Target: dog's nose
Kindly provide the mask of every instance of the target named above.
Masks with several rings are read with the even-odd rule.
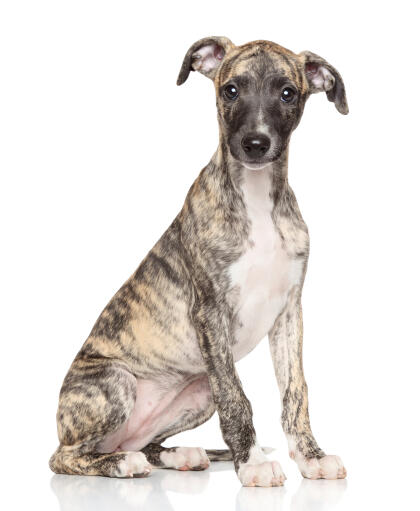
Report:
[[[247,156],[255,159],[260,158],[265,155],[270,147],[270,139],[266,136],[262,134],[254,134],[252,135],[248,135],[243,138],[241,142],[242,147]]]

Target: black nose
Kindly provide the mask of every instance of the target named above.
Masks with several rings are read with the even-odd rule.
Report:
[[[242,147],[247,156],[254,159],[260,158],[265,155],[270,147],[270,140],[267,136],[260,134],[255,134],[253,135],[249,135],[244,137],[241,142]]]

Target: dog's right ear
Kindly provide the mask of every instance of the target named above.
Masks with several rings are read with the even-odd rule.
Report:
[[[188,78],[190,71],[198,71],[213,80],[216,74],[218,68],[222,62],[227,52],[235,46],[227,37],[208,37],[200,40],[195,43],[190,47],[185,56],[178,76],[177,85],[183,84]]]

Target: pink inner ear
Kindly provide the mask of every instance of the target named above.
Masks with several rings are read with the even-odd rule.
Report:
[[[214,52],[213,50],[214,57],[218,59],[218,60],[222,60],[225,54],[225,53],[224,49],[220,46],[219,45],[215,45]]]
[[[315,63],[310,62],[312,63],[307,63],[305,66],[305,72],[308,74],[314,74],[318,71],[318,67],[320,67]]]

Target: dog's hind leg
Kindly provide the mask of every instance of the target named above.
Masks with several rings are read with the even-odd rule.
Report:
[[[80,449],[75,449],[60,445],[57,450],[50,459],[50,467],[54,472],[58,473],[78,475],[90,475],[125,478],[132,477],[145,477],[150,474],[152,467],[142,452],[126,452],[104,453],[91,452],[84,455]]]
[[[209,466],[209,462],[218,461],[233,461],[232,452],[228,449],[209,449],[177,447],[167,448],[155,443],[151,443],[142,450],[150,464],[159,468],[174,468],[180,470],[203,470]]]
[[[154,441],[142,449],[147,459],[153,466],[161,468],[173,468],[179,470],[202,470],[208,468],[210,461],[232,461],[232,455],[229,449],[211,450],[207,450],[197,447],[164,447],[157,442],[162,442],[167,438],[183,431],[195,428],[206,421],[213,415],[215,409],[213,402],[208,408],[193,416],[183,417]]]
[[[152,443],[141,450],[146,456],[149,463],[156,467],[163,468],[171,468],[182,471],[187,470],[203,470],[209,467],[210,461],[204,449],[197,447],[179,447],[167,448],[155,443]]]
[[[65,379],[61,390],[57,418],[58,433],[60,444],[50,460],[50,467],[55,473],[117,477],[147,476],[151,472],[151,467],[143,453],[124,450],[120,452],[101,452],[99,446],[106,436],[124,426],[133,410],[136,398],[136,378],[119,362],[101,358],[88,358],[78,357],[73,363]]]
[[[197,447],[174,447],[168,448],[160,445],[165,439],[182,432],[197,427],[207,421],[215,413],[215,406],[211,398],[210,389],[207,377],[202,377],[193,382],[180,393],[166,412],[168,417],[174,417],[154,439],[151,443],[142,449],[147,459],[153,466],[161,468],[170,468],[180,470],[202,470],[208,468],[211,460],[204,449]],[[230,451],[225,450],[225,454]]]
[[[215,406],[213,401],[209,400],[204,408],[197,410],[192,407],[188,406],[188,402],[184,402],[185,409],[184,413],[161,433],[154,438],[153,442],[142,449],[148,460],[153,466],[161,468],[174,468],[180,470],[201,470],[207,468],[210,461],[233,461],[232,452],[228,449],[207,449],[197,448],[175,447],[168,448],[161,445],[166,439],[179,433],[196,428],[211,418],[215,411]],[[267,452],[272,452],[269,448]]]

